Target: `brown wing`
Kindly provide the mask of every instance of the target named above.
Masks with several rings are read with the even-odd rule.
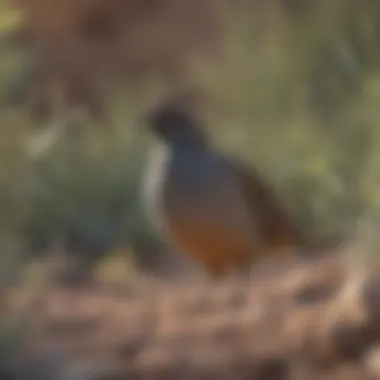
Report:
[[[255,213],[255,219],[258,215],[259,224],[266,246],[272,250],[280,250],[288,248],[298,248],[305,247],[306,243],[303,234],[297,227],[292,219],[289,211],[280,202],[271,186],[265,182],[263,178],[258,173],[253,173],[251,169],[244,166],[243,164],[232,161],[230,161],[237,173],[241,181],[244,193],[249,205],[252,209],[252,213]]]

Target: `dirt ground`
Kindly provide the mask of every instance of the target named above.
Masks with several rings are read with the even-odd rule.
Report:
[[[246,280],[227,280],[216,283],[202,280],[165,281],[154,279],[144,279],[119,291],[92,289],[83,290],[51,289],[45,291],[29,303],[28,320],[34,326],[33,357],[47,356],[51,365],[53,354],[62,369],[71,373],[63,379],[245,379],[286,380],[352,379],[363,380],[380,378],[380,285],[374,276],[361,278],[358,273],[349,272],[339,259],[323,258],[312,264],[296,265],[278,272]],[[27,297],[24,291],[12,294],[10,299],[12,306],[20,308]],[[44,378],[55,378],[45,374]]]

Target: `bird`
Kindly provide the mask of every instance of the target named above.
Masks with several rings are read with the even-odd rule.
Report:
[[[145,114],[144,121],[151,133],[155,136],[157,144],[149,159],[143,182],[143,192],[145,207],[150,220],[165,238],[182,253],[186,254],[203,267],[213,278],[221,278],[236,270],[240,271],[250,267],[254,261],[265,257],[278,258],[305,245],[305,238],[275,194],[271,187],[248,165],[214,148],[203,124],[187,104],[184,96],[174,95],[157,104]]]

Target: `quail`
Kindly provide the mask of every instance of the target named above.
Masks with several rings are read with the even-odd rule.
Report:
[[[200,264],[215,278],[221,278],[232,271],[250,267],[255,260],[265,257],[282,257],[287,253],[304,245],[304,238],[291,219],[289,214],[276,197],[270,186],[241,162],[218,151],[212,145],[202,124],[185,104],[174,97],[164,101],[149,111],[145,117],[146,124],[158,141],[150,159],[144,182],[144,196],[147,213],[153,223],[174,247]]]

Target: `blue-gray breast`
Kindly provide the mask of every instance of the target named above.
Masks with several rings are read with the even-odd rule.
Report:
[[[213,276],[221,276],[231,270],[249,266],[252,260],[267,255],[278,255],[303,244],[302,236],[291,221],[283,206],[279,203],[271,189],[257,175],[253,175],[240,163],[223,155],[212,148],[201,123],[185,108],[173,101],[167,101],[151,111],[147,119],[151,129],[158,138],[159,142],[151,157],[144,183],[145,200],[148,214],[157,227],[172,243],[176,248],[201,263]]]

